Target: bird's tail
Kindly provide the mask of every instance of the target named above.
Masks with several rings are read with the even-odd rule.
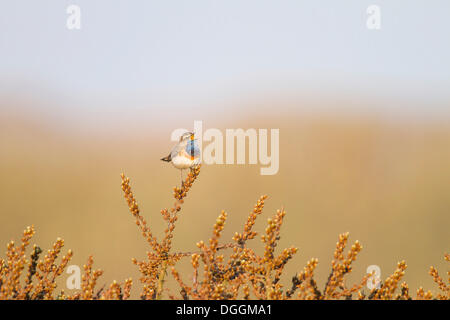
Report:
[[[171,157],[170,153],[169,155],[161,159],[162,161],[169,162],[172,160]]]

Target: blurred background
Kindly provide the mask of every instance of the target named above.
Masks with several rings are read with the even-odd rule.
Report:
[[[405,278],[413,292],[420,286],[436,292],[437,288],[428,274],[430,264],[436,266],[443,277],[448,268],[442,256],[450,250],[450,44],[450,3],[443,1],[286,1],[120,1],[116,0],[28,1],[19,0],[0,3],[0,245],[13,239],[19,241],[24,227],[33,224],[37,232],[33,241],[46,250],[60,236],[75,253],[72,263],[82,266],[90,254],[94,254],[94,266],[106,270],[99,285],[132,276],[134,298],[140,294],[139,273],[130,258],[145,259],[148,248],[129,212],[120,187],[120,172],[129,176],[141,210],[156,235],[162,235],[165,227],[159,211],[173,204],[172,188],[179,183],[179,171],[159,160],[173,148],[169,136],[175,128],[193,129],[194,120],[203,120],[203,129],[280,128],[280,167],[277,175],[261,177],[258,165],[205,165],[184,205],[174,236],[175,251],[192,251],[199,240],[208,240],[221,209],[230,215],[221,241],[230,241],[235,231],[241,230],[259,195],[269,194],[264,214],[254,228],[263,232],[267,219],[283,206],[287,212],[279,248],[295,245],[300,251],[288,265],[285,283],[313,257],[320,259],[317,271],[320,289],[325,283],[339,232],[350,232],[350,243],[358,239],[364,246],[350,279],[360,280],[369,265],[380,265],[382,280],[393,272],[398,261],[405,259],[408,265]],[[381,30],[368,30],[366,9],[374,3],[380,7]],[[67,29],[68,5],[80,6],[82,29]],[[187,282],[191,273],[188,262],[178,267]],[[258,237],[251,246],[262,248]]]

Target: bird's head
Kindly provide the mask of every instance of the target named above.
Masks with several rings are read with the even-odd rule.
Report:
[[[190,140],[194,140],[194,133],[192,132],[185,132],[180,138],[180,142]]]

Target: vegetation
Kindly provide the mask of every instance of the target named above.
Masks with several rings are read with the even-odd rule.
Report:
[[[259,235],[253,228],[256,220],[262,213],[267,196],[261,196],[250,213],[242,229],[228,242],[221,242],[221,233],[227,221],[227,213],[222,211],[214,224],[211,238],[207,242],[201,241],[196,244],[198,250],[191,252],[177,252],[171,247],[175,228],[184,200],[200,173],[200,166],[191,170],[181,188],[174,188],[174,205],[169,209],[161,209],[161,215],[167,226],[162,239],[158,240],[153,234],[148,223],[141,214],[139,207],[131,189],[129,178],[122,174],[122,189],[130,211],[139,229],[150,248],[146,261],[139,261],[133,258],[132,262],[138,267],[141,274],[140,282],[142,286],[140,297],[146,299],[308,299],[316,300],[335,299],[397,299],[401,300],[416,299],[450,299],[450,271],[447,271],[448,280],[442,280],[435,268],[431,266],[429,272],[440,291],[436,296],[420,287],[413,298],[406,282],[401,282],[407,266],[404,261],[399,262],[394,273],[381,282],[380,287],[365,295],[362,289],[371,278],[372,274],[367,274],[358,282],[349,287],[344,279],[352,270],[352,266],[362,248],[361,244],[357,241],[345,252],[348,243],[349,233],[339,235],[331,266],[331,270],[324,288],[319,288],[313,274],[318,264],[318,259],[311,259],[301,271],[293,276],[290,286],[283,286],[280,281],[286,265],[297,252],[297,247],[291,247],[279,251],[277,245],[281,235],[281,228],[286,212],[280,208],[267,222],[267,226],[260,238],[263,245],[263,253],[259,255],[246,245]],[[57,290],[56,281],[65,271],[73,255],[71,249],[59,260],[64,244],[63,239],[58,239],[42,258],[42,249],[34,244],[30,254],[27,250],[35,231],[32,225],[24,231],[21,242],[18,246],[12,241],[7,244],[6,257],[0,260],[0,299],[29,299],[33,300],[52,299],[129,299],[133,281],[129,278],[122,283],[114,281],[106,289],[97,287],[102,270],[93,270],[93,256],[89,257],[84,269],[80,291],[66,295],[63,290]],[[193,274],[181,275],[177,270],[177,263],[184,258],[190,258]],[[179,285],[179,292],[172,292],[165,286],[166,278],[171,275]],[[445,254],[445,260],[450,262],[450,254]],[[187,284],[187,279],[192,279],[191,283]]]

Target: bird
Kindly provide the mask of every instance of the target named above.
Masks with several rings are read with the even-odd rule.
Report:
[[[181,186],[183,186],[183,170],[186,169],[192,168],[200,164],[200,150],[197,141],[193,132],[185,132],[180,138],[178,144],[174,146],[169,155],[161,159],[163,161],[172,163],[175,168],[180,169],[181,182]]]

